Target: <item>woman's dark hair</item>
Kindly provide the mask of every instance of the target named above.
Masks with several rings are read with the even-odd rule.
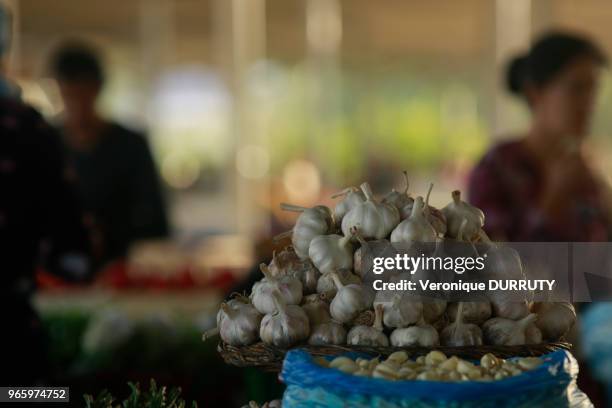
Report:
[[[50,68],[54,77],[59,80],[66,81],[89,81],[102,84],[104,80],[104,73],[97,53],[92,46],[77,42],[71,42],[65,44],[56,50],[51,59]]]
[[[506,82],[509,91],[518,95],[523,95],[525,85],[529,83],[538,86],[545,85],[566,67],[570,63],[579,58],[586,57],[593,58],[598,64],[607,65],[607,57],[595,43],[586,37],[567,32],[556,31],[545,34],[538,39],[527,54],[514,58],[508,65]]]

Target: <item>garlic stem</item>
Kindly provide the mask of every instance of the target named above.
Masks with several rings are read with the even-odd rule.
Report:
[[[367,245],[367,242],[363,237],[359,231],[359,229],[357,226],[353,226],[350,230],[352,236],[354,236],[362,246]]]
[[[424,207],[426,212],[428,210],[429,204],[430,195],[432,191],[434,184],[432,183],[430,183],[427,194],[426,193],[425,205]]]
[[[416,217],[419,213],[419,212],[423,210],[423,199],[421,196],[417,196],[415,200],[411,211],[411,216],[409,217]]]
[[[373,193],[369,184],[370,183],[365,182],[360,185],[361,189],[365,196],[367,201],[374,201],[374,198]]]
[[[260,271],[261,271],[265,278],[271,280],[272,278],[272,276],[269,270],[269,266],[264,263],[260,263],[259,268],[260,266]]]
[[[281,297],[278,291],[277,292],[276,290],[271,293],[272,299],[276,309],[276,313],[285,315],[284,314],[286,313],[285,303]]]
[[[338,291],[342,288],[344,287],[344,285],[336,272],[331,272],[331,277]]]
[[[404,194],[408,194],[409,187],[409,183],[408,174],[406,170],[403,170],[402,172],[405,182],[406,185],[404,190]]]
[[[456,190],[452,192],[452,198],[455,203],[458,204],[461,202],[461,192],[458,190]]]
[[[455,327],[463,323],[463,302],[458,302],[458,305],[455,320]]]
[[[297,212],[303,212],[307,210],[309,208],[296,205],[285,203],[281,203],[280,206],[281,209],[286,211]]]
[[[359,190],[355,187],[349,187],[345,189],[332,195],[331,198],[333,199],[344,196],[352,192],[355,192]]]
[[[372,327],[381,332],[383,331],[383,323],[382,325],[383,319],[383,309],[384,309],[382,304],[378,304],[375,308],[375,319],[373,324]]]

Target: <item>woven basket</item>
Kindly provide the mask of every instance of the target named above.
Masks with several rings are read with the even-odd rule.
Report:
[[[456,347],[441,346],[433,348],[413,347],[396,348],[392,347],[382,347],[350,346],[346,345],[338,346],[331,345],[323,346],[302,345],[298,347],[304,349],[314,356],[326,356],[342,354],[348,352],[360,352],[374,356],[379,355],[385,357],[398,350],[404,350],[414,357],[426,354],[433,349],[441,351],[447,355],[454,355],[467,359],[478,359],[487,353],[492,353],[497,356],[503,358],[522,356],[539,356],[560,349],[571,350],[571,343],[561,342],[554,342],[529,345],[509,346],[493,346],[489,345]],[[280,372],[285,354],[288,350],[276,348],[259,342],[249,346],[237,347],[220,342],[217,349],[226,363],[239,367],[258,367],[267,371]]]

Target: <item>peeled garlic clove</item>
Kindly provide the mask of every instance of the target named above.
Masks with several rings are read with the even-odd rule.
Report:
[[[446,360],[439,363],[438,368],[441,370],[447,371],[451,371],[456,370],[459,360],[456,356],[452,356]]]
[[[455,319],[455,321],[442,330],[440,335],[442,344],[449,346],[469,346],[482,345],[482,332],[479,327],[473,324],[463,322],[462,312],[463,306],[463,302],[459,302]]]
[[[454,238],[458,237],[462,222],[465,218],[467,221],[463,234],[466,239],[470,241],[478,237],[483,226],[485,217],[483,212],[479,209],[461,200],[461,193],[458,189],[452,192],[452,202],[441,210],[445,217],[447,222],[447,236]]]
[[[336,273],[332,273],[331,276],[337,288],[337,292],[330,305],[330,313],[333,319],[341,323],[349,323],[361,312],[368,309],[372,306],[373,296],[371,292],[364,286],[356,284],[352,284],[344,285]]]
[[[260,337],[264,343],[276,346],[276,347],[285,348],[293,345],[308,338],[309,332],[309,322],[306,314],[298,305],[286,305],[283,300],[277,292],[273,292],[271,295],[275,304],[275,312],[264,316],[261,322],[260,333]]]
[[[351,374],[359,370],[359,368],[356,364],[352,363],[350,364],[346,363],[348,364],[343,364],[336,368],[339,370],[346,373]]]
[[[419,380],[436,381],[440,379],[440,377],[437,373],[430,371],[426,371],[417,375],[416,379]]]
[[[456,370],[461,374],[468,374],[474,370],[475,368],[474,364],[471,363],[465,360],[460,359],[457,363],[457,365]]]
[[[488,369],[489,369],[500,366],[501,362],[496,356],[491,353],[488,353],[481,357],[480,364],[483,368]]]
[[[324,323],[314,326],[309,338],[308,343],[312,345],[326,345],[330,344],[335,345],[341,345],[346,343],[346,338],[347,334],[346,331],[342,325],[332,321]]]
[[[463,302],[462,316],[464,322],[479,325],[483,323],[490,318],[492,313],[491,304],[488,302],[483,302],[475,301],[473,302]],[[454,321],[457,313],[458,303],[450,303],[447,307],[447,313],[451,320]]]
[[[329,363],[329,367],[332,368],[336,368],[340,366],[341,365],[348,363],[352,363],[354,361],[353,360],[347,357],[343,356],[340,356],[335,358]]]
[[[343,236],[335,234],[323,235],[315,237],[311,240],[309,247],[309,257],[317,269],[323,274],[332,272],[339,269],[352,269],[353,265],[353,249],[350,242],[352,235]]]
[[[361,188],[366,199],[363,203],[359,203],[348,212],[343,218],[341,228],[344,236],[351,236],[351,229],[358,228],[363,237],[367,239],[371,238],[378,239],[386,238],[399,222],[399,214],[396,208],[391,205],[377,202],[374,198],[370,187],[368,183],[362,183]]]
[[[424,207],[423,198],[419,196],[415,199],[410,217],[409,217],[397,225],[391,234],[391,243],[398,243],[431,242],[435,242],[437,238],[437,233],[427,219],[424,213]]]
[[[537,315],[531,314],[518,321],[514,321],[509,319],[499,318],[493,318],[484,323],[482,327],[487,344],[498,345],[519,345],[526,344],[526,339],[525,332],[528,326],[532,324],[537,319]]]
[[[543,363],[542,359],[541,359],[537,357],[527,357],[523,358],[519,358],[517,361],[518,366],[524,370],[530,370],[534,369],[538,367]]]
[[[536,303],[534,306],[534,311],[539,316],[535,324],[541,331],[544,338],[550,341],[556,341],[560,339],[568,333],[576,322],[576,312],[574,307],[571,303],[563,302],[546,302],[544,303]]]
[[[253,305],[260,313],[265,314],[273,313],[275,310],[275,304],[271,295],[273,293],[277,293],[281,298],[285,304],[296,305],[300,303],[302,299],[302,285],[299,280],[291,276],[273,277],[269,272],[267,265],[261,263],[260,268],[265,277],[254,285],[252,289],[251,298]]]
[[[373,326],[355,326],[350,329],[347,336],[347,344],[351,345],[374,346],[379,346],[386,347],[389,345],[389,341],[387,337],[383,332],[382,321],[382,313],[383,315],[382,307],[378,306],[376,309],[376,318]]]
[[[391,353],[387,358],[388,362],[390,360],[395,362],[401,364],[408,360],[408,354],[404,351],[398,351]]]
[[[335,205],[333,213],[336,223],[340,223],[346,214],[351,210],[358,205],[362,203],[366,200],[365,196],[361,190],[355,187],[350,187],[342,191],[333,195],[332,198],[342,197],[342,200]]]
[[[280,207],[284,210],[302,213],[297,219],[291,235],[293,247],[296,253],[300,259],[307,259],[310,243],[314,237],[331,233],[335,228],[332,214],[330,209],[324,206],[316,206],[312,208],[306,208],[283,203]]]
[[[430,352],[425,356],[425,363],[428,365],[436,365],[443,362],[447,360],[447,358],[445,354],[439,351],[435,350]]]

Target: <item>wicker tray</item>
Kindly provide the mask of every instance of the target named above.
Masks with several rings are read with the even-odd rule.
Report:
[[[260,342],[249,346],[237,347],[220,342],[216,348],[227,364],[239,367],[258,367],[267,371],[280,372],[285,354],[289,350],[279,349]],[[478,359],[486,353],[492,353],[499,357],[504,358],[519,356],[539,356],[560,349],[571,350],[572,344],[560,341],[559,342],[544,343],[532,345],[508,346],[494,346],[484,345],[480,346],[452,347],[445,346],[435,347],[435,350],[439,350],[448,355],[455,355],[468,359]],[[375,355],[387,356],[395,351],[404,350],[412,356],[418,356],[428,353],[433,348],[411,347],[400,348],[390,347],[342,346],[322,346],[302,345],[298,347],[307,350],[311,355],[320,356],[336,355],[348,352],[360,352]]]

